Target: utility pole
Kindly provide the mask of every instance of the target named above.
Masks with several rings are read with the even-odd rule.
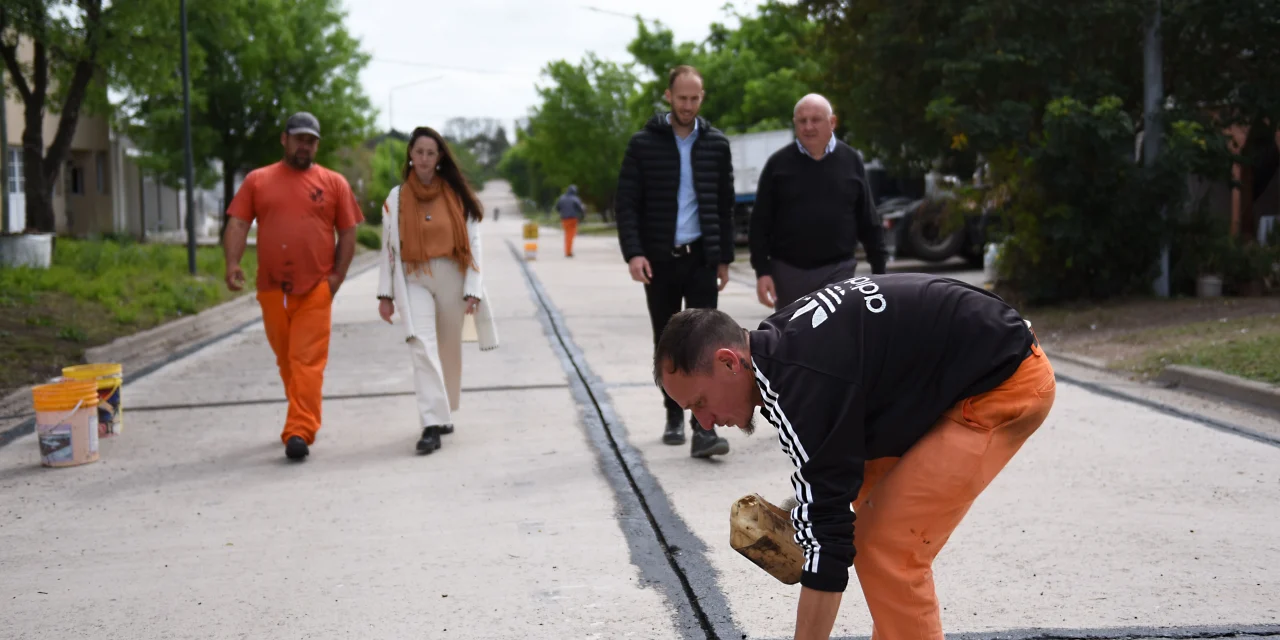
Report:
[[[7,126],[7,90],[4,80],[4,69],[0,64],[0,231],[16,232],[17,230],[9,229],[10,211],[8,181],[9,168],[8,164],[9,154]]]
[[[191,119],[189,90],[190,84],[190,76],[188,56],[188,36],[186,0],[180,0],[181,22],[181,58],[183,83],[185,162],[186,200],[187,216],[188,266],[190,275],[195,275],[197,271],[196,262],[196,232],[194,202],[193,156],[191,136]]]
[[[1154,168],[1160,151],[1163,133],[1161,115],[1164,99],[1162,76],[1162,53],[1160,28],[1161,22],[1161,0],[1151,0],[1154,6],[1146,26],[1144,58],[1144,103],[1145,115],[1143,144],[1145,165],[1149,168]],[[1154,288],[1156,296],[1168,298],[1170,294],[1169,253],[1168,242],[1166,238],[1162,243],[1160,257],[1160,274],[1154,284]],[[1167,209],[1162,209],[1161,216],[1165,219],[1168,214]]]

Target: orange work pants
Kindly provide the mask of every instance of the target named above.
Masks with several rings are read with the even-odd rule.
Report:
[[[853,505],[856,514],[854,566],[873,621],[873,640],[940,640],[944,638],[931,565],[975,500],[1049,414],[1056,392],[1053,367],[1037,344],[1015,373],[996,389],[958,402],[901,458],[881,458],[864,462],[864,483]]]
[[[288,402],[287,418],[280,439],[286,443],[291,436],[301,436],[309,445],[313,443],[321,424],[321,406],[324,371],[327,363],[331,331],[331,310],[333,296],[327,279],[323,279],[306,294],[286,294],[281,291],[259,291],[257,297],[262,309],[266,335],[275,355]]]
[[[578,222],[578,218],[566,218],[561,220],[562,227],[564,231],[564,243],[565,257],[573,256],[573,243],[577,232]]]

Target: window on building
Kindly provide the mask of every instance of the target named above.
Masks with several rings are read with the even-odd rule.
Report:
[[[109,193],[107,157],[106,152],[98,152],[96,155],[96,171],[97,193],[101,195]]]
[[[25,179],[23,169],[24,169],[22,153],[20,149],[12,148],[8,150],[8,161],[7,165],[8,173],[6,182],[9,193],[23,193],[25,189]]]
[[[69,163],[68,170],[69,192],[74,195],[84,195],[84,173],[82,168],[77,165]]]

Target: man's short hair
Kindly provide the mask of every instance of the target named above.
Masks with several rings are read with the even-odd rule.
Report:
[[[701,74],[696,68],[690,65],[680,65],[673,68],[669,73],[669,78],[668,89],[673,89],[675,80],[684,75],[692,75],[703,81]]]
[[[743,328],[727,314],[716,309],[694,308],[678,312],[668,323],[662,333],[654,353],[654,381],[660,387],[665,367],[665,373],[709,373],[713,365],[713,353],[722,348],[745,348],[747,344],[747,335]]]

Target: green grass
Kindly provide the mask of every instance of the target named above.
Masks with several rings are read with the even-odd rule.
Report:
[[[1158,374],[1166,365],[1179,364],[1201,367],[1271,384],[1280,384],[1280,322],[1274,314],[1226,319],[1216,321],[1202,322],[1133,333],[1116,341],[1144,347],[1144,355],[1118,362],[1118,366],[1148,375]]]
[[[221,247],[200,247],[197,251],[197,275],[188,275],[186,247],[112,240],[92,241],[57,238],[52,266],[47,270],[0,267],[0,336],[0,361],[7,363],[0,372],[0,390],[47,379],[66,365],[80,363],[84,349],[191,314],[252,291],[256,268],[256,252],[250,246],[241,262],[247,277],[247,289],[238,295],[226,290],[223,278],[225,268]]]

